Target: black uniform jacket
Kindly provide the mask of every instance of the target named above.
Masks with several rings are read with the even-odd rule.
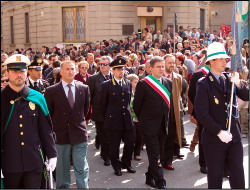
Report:
[[[193,105],[194,105],[194,103],[196,92],[196,85],[199,79],[203,77],[204,75],[204,73],[200,70],[199,70],[194,73],[193,74],[190,80],[190,82],[188,92],[188,96]],[[195,109],[193,109],[192,114],[193,117],[196,118]]]
[[[161,130],[163,122],[165,123],[165,128],[167,133],[167,129],[169,118],[169,114],[170,110],[167,104],[159,94],[148,84],[144,80],[140,80],[142,81],[139,81],[136,88],[135,95],[133,103],[135,113],[137,116],[139,121],[139,125],[140,125],[144,135],[153,136],[158,135]],[[167,88],[170,93],[172,92],[172,82],[166,78],[162,76],[162,81],[163,85]],[[169,105],[172,106],[174,105]]]
[[[133,128],[132,117],[130,111],[130,103],[131,99],[132,87],[131,82],[128,80],[123,78],[123,83],[122,87],[118,84],[114,78],[111,78],[113,79],[104,82],[101,86],[101,90],[100,95],[101,93],[100,104],[101,109],[104,119],[104,128],[105,128],[116,131],[128,130],[132,130]]]
[[[40,154],[38,149],[41,148],[43,152],[48,158],[52,158],[57,156],[55,145],[55,141],[52,132],[52,125],[50,120],[49,115],[45,117],[41,109],[38,105],[30,106],[30,102],[23,98],[27,98],[30,89],[25,85],[23,89],[19,93],[22,98],[21,98],[15,102],[13,113],[8,126],[4,133],[4,129],[12,106],[11,102],[17,98],[18,94],[7,85],[1,93],[1,152],[1,161],[1,167],[4,172],[17,172],[40,171],[42,170],[43,166],[42,158]]]
[[[225,90],[223,90],[214,75],[210,72],[206,77],[200,79],[197,84],[196,94],[194,104],[195,102],[195,111],[197,119],[204,127],[202,134],[202,144],[209,144],[218,143],[222,145],[227,145],[221,141],[217,135],[220,130],[227,130],[227,123],[229,112],[229,105],[231,93],[231,86],[232,84],[226,73],[224,76],[225,84]],[[233,138],[233,142],[241,141],[241,130],[238,117],[238,108],[235,106],[233,106],[232,112],[233,118],[232,116],[231,131]],[[233,104],[237,106],[236,99],[236,95],[244,101],[249,101],[249,89],[247,89],[245,85],[241,84],[240,88],[235,86],[235,93],[233,99]]]
[[[97,73],[89,77],[89,81],[88,79],[87,84],[89,86],[91,99],[90,102],[92,106],[92,120],[96,121],[100,121],[103,122],[104,120],[104,118],[101,112],[99,101],[100,102],[101,95],[100,97],[100,93],[101,85],[105,80],[105,79],[102,73],[100,72]]]
[[[88,113],[90,100],[89,89],[87,85],[81,84],[83,83],[75,80],[75,101],[73,109],[71,108],[67,98],[61,82],[49,87],[45,92],[45,96],[51,116],[54,129],[55,134],[56,132],[56,144],[79,144],[87,141],[87,127],[86,123],[85,118]]]

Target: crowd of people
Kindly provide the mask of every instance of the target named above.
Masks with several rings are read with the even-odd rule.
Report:
[[[200,172],[208,175],[208,188],[222,188],[222,176],[230,176],[230,184],[232,188],[244,188],[244,172],[242,167],[241,137],[248,137],[248,103],[247,90],[249,75],[249,39],[244,39],[241,52],[243,69],[238,77],[230,71],[234,44],[231,32],[222,37],[216,29],[211,32],[209,28],[204,31],[189,26],[185,29],[180,25],[178,32],[174,32],[172,28],[167,28],[162,34],[160,30],[155,31],[151,28],[144,28],[142,33],[134,33],[123,40],[106,40],[83,44],[78,48],[72,45],[67,45],[63,48],[43,46],[40,51],[17,49],[12,52],[1,51],[1,87],[2,105],[9,104],[3,113],[1,106],[1,127],[4,132],[2,148],[4,154],[2,166],[5,183],[9,188],[34,188],[39,187],[39,180],[42,175],[41,165],[37,164],[32,168],[20,162],[17,170],[7,166],[11,163],[10,157],[17,157],[26,145],[42,151],[44,155],[48,160],[47,168],[55,170],[54,175],[57,188],[69,188],[70,182],[70,164],[74,166],[77,188],[88,188],[89,168],[86,155],[88,146],[87,124],[92,121],[96,128],[95,147],[101,150],[101,157],[104,162],[104,166],[113,166],[115,176],[122,176],[121,168],[126,169],[130,173],[137,173],[131,164],[132,158],[138,161],[142,160],[140,153],[145,144],[148,157],[149,166],[146,174],[146,184],[152,187],[166,188],[166,182],[163,175],[163,168],[174,171],[173,158],[182,159],[181,148],[188,147],[192,153],[198,143],[199,147],[199,160]],[[234,100],[234,104],[239,106],[233,109],[232,133],[227,133],[225,128],[228,124],[228,111],[230,87],[231,82],[235,83],[237,96]],[[192,142],[188,143],[185,137],[184,115],[190,113],[190,120],[196,127]],[[29,134],[25,129],[25,124],[20,119],[23,114],[24,121],[32,119],[32,125],[36,126],[34,131],[35,135],[34,139],[19,138]],[[237,161],[238,165],[233,166],[225,161],[226,156],[219,148],[222,142],[225,147],[224,151],[230,152],[231,157],[239,155]],[[46,106],[29,98],[33,92],[27,89],[32,89],[43,94],[46,101]],[[18,145],[20,149],[13,154],[6,146],[10,144],[10,138],[17,139],[11,147]],[[38,153],[30,153],[28,147],[26,156],[30,154],[35,157],[30,159],[29,165],[39,162],[36,157]],[[122,139],[124,145],[122,159],[119,158],[119,148]],[[40,129],[40,119],[46,127],[48,133]],[[222,90],[220,93],[215,90],[219,85]],[[221,160],[217,165],[213,163],[215,159]],[[236,125],[239,114],[240,126]],[[11,116],[17,120],[8,120]],[[46,137],[39,137],[43,132]],[[210,153],[217,150],[216,155]],[[26,105],[27,110],[21,110]],[[34,119],[32,115],[40,117]],[[27,183],[31,179],[34,183]],[[11,104],[16,106],[11,109]],[[44,111],[46,107],[49,112]],[[20,181],[26,179],[25,183]],[[218,147],[212,144],[217,143]]]

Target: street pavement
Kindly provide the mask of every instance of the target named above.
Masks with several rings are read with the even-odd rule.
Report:
[[[109,166],[104,166],[103,161],[100,156],[100,150],[95,149],[95,127],[91,122],[88,126],[88,132],[90,136],[89,140],[88,155],[87,157],[89,165],[90,172],[89,185],[90,188],[151,188],[145,184],[145,177],[144,173],[147,171],[148,163],[146,151],[145,149],[141,151],[141,155],[142,159],[141,161],[132,160],[132,165],[136,170],[136,174],[127,173],[127,170],[122,170],[123,176],[118,176],[114,175],[114,171],[111,165]],[[199,169],[200,169],[198,161],[198,146],[196,146],[194,153],[190,152],[188,148],[181,148],[181,154],[185,155],[184,160],[174,160],[173,165],[175,168],[175,170],[168,170],[164,169],[164,177],[167,184],[167,188],[207,188],[207,178],[205,174],[200,173]],[[249,157],[248,151],[249,147],[248,138],[243,138],[244,158],[245,180],[246,188],[249,188]],[[186,138],[189,144],[191,142],[195,128],[195,125],[189,121],[189,116],[187,113],[184,118],[184,125]],[[71,169],[71,188],[76,188],[76,182],[73,167]],[[224,178],[223,183],[223,188],[230,188],[229,182],[228,178]],[[120,147],[120,156],[122,153],[123,143]]]

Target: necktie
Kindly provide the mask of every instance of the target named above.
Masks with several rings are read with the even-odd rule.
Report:
[[[107,80],[109,80],[109,75],[106,75],[105,78]]]
[[[221,87],[224,92],[224,80],[222,76],[219,77],[220,85]]]
[[[121,83],[121,81],[119,81],[119,85],[122,86]]]
[[[68,100],[71,107],[73,109],[74,104],[74,100],[73,95],[71,88],[71,84],[66,85],[69,87],[68,96]]]
[[[37,82],[34,82],[34,90],[39,91],[38,84],[37,86]]]

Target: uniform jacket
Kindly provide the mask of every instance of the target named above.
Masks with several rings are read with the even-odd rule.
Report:
[[[217,135],[220,130],[227,130],[226,123],[229,113],[227,115],[227,111],[230,100],[231,92],[231,87],[232,83],[226,74],[224,75],[225,81],[225,92],[223,90],[218,82],[210,71],[207,76],[203,78],[201,78],[197,84],[197,89],[194,103],[195,105],[195,111],[197,119],[204,127],[202,134],[202,144],[209,144],[218,143],[223,145],[227,145],[221,141]],[[241,141],[241,130],[238,118],[232,117],[231,131],[233,138],[233,142]],[[245,101],[249,101],[249,90],[242,83],[240,87],[235,87],[235,94],[240,98]],[[233,106],[233,110],[232,115],[238,115],[237,107]],[[233,103],[236,106],[236,97],[234,94]]]
[[[99,103],[101,98],[100,93],[101,84],[106,80],[101,72],[99,72],[95,74],[91,76],[90,76],[88,81],[87,84],[89,86],[90,92],[90,98],[91,96],[90,102],[92,106],[92,120],[96,121],[100,121],[103,122],[104,120],[104,118],[101,112],[100,104]]]
[[[167,128],[169,119],[169,108],[167,104],[157,92],[143,80],[139,81],[136,88],[134,100],[133,102],[135,114],[137,115],[139,121],[139,125],[140,125],[144,135],[154,136],[159,134],[160,130],[161,130],[163,121],[165,122],[165,127]],[[172,92],[172,82],[166,78],[162,76],[162,81],[163,85],[167,88],[170,93]]]
[[[48,105],[49,110],[51,114],[52,121],[57,138],[56,144],[78,144],[87,141],[87,128],[85,118],[88,113],[89,107],[89,101],[90,97],[89,93],[89,89],[87,85],[81,84],[83,82],[75,81],[76,86],[75,97],[75,101],[73,109],[71,108],[61,82],[54,85],[48,88],[45,93],[45,97]]]
[[[19,93],[21,98],[15,102],[15,106],[9,124],[7,128],[4,133],[5,123],[6,125],[7,121],[11,108],[12,104],[10,102],[18,97],[18,94],[7,85],[1,93],[1,152],[2,150],[1,159],[1,167],[4,172],[19,172],[38,171],[42,171],[43,165],[42,159],[38,149],[41,148],[43,152],[48,158],[52,158],[57,156],[57,154],[55,146],[55,142],[52,131],[52,125],[49,116],[45,117],[40,107],[36,104],[34,107],[30,106],[30,102],[24,99],[28,96],[30,88],[25,85],[23,89]]]
[[[45,91],[50,85],[48,81],[41,79],[40,79],[38,83],[39,93],[40,91],[43,95]],[[34,86],[32,84],[29,79],[28,77],[26,80],[26,85],[30,88],[35,90]]]
[[[204,73],[200,70],[199,70],[194,73],[193,74],[190,80],[189,88],[188,92],[188,96],[193,105],[194,105],[194,103],[196,92],[196,85],[199,79],[203,77],[204,75]],[[193,115],[195,119],[196,118],[195,111],[195,109],[193,109],[192,113],[192,117]]]
[[[100,104],[101,111],[104,118],[104,128],[105,128],[116,131],[128,130],[132,130],[133,129],[132,118],[130,111],[130,103],[131,99],[132,87],[131,82],[128,80],[123,78],[123,83],[122,87],[118,84],[114,78],[110,79],[112,80],[105,81],[105,82],[101,84],[101,88],[100,95],[101,95]]]

